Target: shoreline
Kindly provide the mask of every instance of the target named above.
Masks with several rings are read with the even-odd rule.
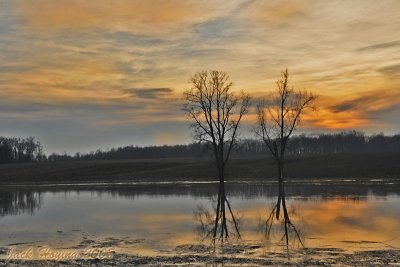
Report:
[[[5,259],[0,259],[0,266],[26,266],[30,267],[45,266],[55,267],[58,266],[163,266],[167,264],[171,266],[206,266],[222,264],[225,266],[297,266],[352,266],[386,266],[399,264],[400,253],[400,249],[389,249],[354,251],[351,252],[336,248],[302,248],[286,252],[267,252],[260,254],[255,254],[254,251],[258,249],[258,246],[247,246],[243,247],[227,246],[226,251],[217,253],[204,251],[204,246],[188,245],[174,248],[170,255],[143,256],[139,255],[120,253],[113,253],[106,257],[79,258],[73,259],[41,259],[37,260]]]
[[[4,188],[17,188],[32,189],[55,188],[79,188],[100,189],[105,188],[109,189],[122,187],[126,187],[154,185],[162,186],[177,185],[188,185],[186,186],[203,184],[206,185],[218,185],[220,181],[214,180],[170,180],[164,181],[160,179],[139,179],[141,180],[127,178],[123,180],[97,180],[69,182],[57,181],[19,182],[6,182],[0,183]],[[302,184],[306,185],[319,184],[336,184],[349,185],[362,183],[377,184],[390,185],[394,183],[400,183],[400,175],[397,177],[387,177],[383,178],[375,177],[315,177],[306,179],[304,178],[289,178],[285,179],[285,185]],[[234,179],[229,179],[225,180],[224,184],[235,184],[272,186],[278,184],[278,182],[271,178],[266,179],[254,178],[249,179],[241,178],[243,179],[238,178]]]

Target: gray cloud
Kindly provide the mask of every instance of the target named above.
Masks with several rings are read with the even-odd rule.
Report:
[[[182,139],[177,143],[186,143],[190,142],[190,134],[186,122],[165,121],[156,124],[152,123],[140,123],[128,122],[110,125],[106,127],[96,127],[88,123],[89,119],[87,115],[80,114],[84,119],[79,120],[72,117],[60,119],[61,118],[47,118],[46,120],[20,119],[16,123],[15,119],[9,118],[1,118],[0,121],[3,129],[1,133],[2,136],[10,136],[25,137],[31,135],[36,137],[44,146],[47,155],[54,152],[61,153],[66,152],[72,154],[76,152],[86,152],[93,151],[99,148],[104,149],[132,144],[141,146],[146,145],[154,145],[158,141],[154,140],[158,133],[169,133],[174,134]]]
[[[364,51],[380,49],[390,48],[400,46],[400,40],[397,40],[395,41],[380,43],[363,47],[356,50],[356,51],[360,51],[360,52]]]
[[[18,136],[22,137],[31,135],[36,137],[44,146],[47,153],[57,152],[61,154],[64,150],[69,153],[73,153],[77,151],[86,152],[100,148],[108,148],[130,144],[147,145],[158,143],[156,136],[162,133],[170,133],[182,138],[181,144],[189,141],[190,134],[186,123],[182,120],[177,120],[177,116],[183,115],[179,108],[179,103],[155,98],[148,102],[149,98],[143,98],[143,101],[118,101],[103,103],[57,103],[21,102],[8,99],[0,99],[0,119],[1,131],[0,136]],[[142,90],[138,93],[147,96],[170,91],[162,88],[150,88],[158,90]]]
[[[336,113],[348,111],[356,108],[357,106],[357,102],[352,102],[348,103],[344,103],[332,106],[330,108],[332,112]]]
[[[391,75],[400,76],[400,64],[395,64],[397,65],[392,65],[380,68],[377,70],[380,72],[387,75]]]
[[[168,88],[133,88],[131,89],[125,89],[124,88],[123,93],[131,94],[129,95],[134,96],[141,98],[148,99],[157,99],[166,96],[170,95],[173,91],[172,89]]]
[[[159,45],[168,44],[169,42],[165,39],[146,36],[141,34],[137,34],[128,32],[121,31],[113,32],[110,31],[105,34],[104,35],[105,38],[110,40],[116,43],[116,44],[133,45],[142,45],[155,46]]]
[[[32,67],[31,66],[23,65],[3,65],[1,66],[0,67],[0,73],[11,73],[27,71],[32,69]]]
[[[380,95],[376,92],[373,93],[365,95],[349,100],[340,102],[340,103],[330,106],[330,110],[335,113],[344,112],[352,110],[357,110],[361,108],[365,108],[367,111],[367,107],[383,98],[387,98],[384,96]]]
[[[218,39],[218,40],[227,38],[231,39],[232,38],[241,38],[237,36],[237,32],[235,29],[235,22],[232,18],[226,17],[218,18],[214,20],[210,20],[199,24],[195,27],[195,31],[200,39],[204,41],[211,39]]]

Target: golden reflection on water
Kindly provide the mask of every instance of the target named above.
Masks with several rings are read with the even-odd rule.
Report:
[[[289,201],[291,220],[298,230],[306,247],[315,248],[337,248],[349,251],[354,251],[375,249],[400,248],[400,239],[397,235],[400,228],[400,214],[383,211],[386,202],[374,199],[356,201],[338,198],[327,200],[302,201],[294,200]],[[210,239],[203,240],[194,230],[186,229],[181,225],[189,225],[199,223],[194,221],[194,217],[187,214],[170,214],[167,216],[143,215],[141,221],[145,222],[153,236],[163,236],[162,246],[172,248],[182,245],[195,243],[209,245]],[[267,240],[263,231],[264,224],[269,211],[267,204],[258,203],[240,210],[242,240],[230,240],[234,243],[244,243],[259,244],[263,247],[263,251],[276,251],[283,248],[278,245],[281,235],[279,222],[275,222],[275,236]],[[290,248],[297,248],[302,247],[298,241],[290,240],[295,245]],[[165,229],[173,230],[165,235]]]
[[[300,201],[291,201],[291,208],[289,209],[292,221],[296,226],[304,239],[306,247],[332,247],[350,251],[374,249],[380,249],[394,247],[400,247],[400,240],[397,235],[400,228],[399,214],[394,213],[383,212],[384,202],[374,199],[354,200],[342,199],[335,199],[299,202]],[[267,245],[268,243],[273,244],[278,240],[268,240],[271,242],[266,242],[262,224],[268,213],[267,205],[258,205],[241,211],[242,222],[241,231],[243,238],[240,242],[257,242]],[[169,245],[174,246],[196,242],[201,242],[198,236],[192,231],[180,231],[178,225],[172,226],[176,222],[182,225],[182,220],[190,220],[189,216],[181,214],[165,217],[161,224],[171,224],[171,229],[175,228],[176,232],[169,235],[166,241]],[[279,221],[274,229],[279,232]],[[277,250],[273,246],[269,246],[269,250]],[[202,242],[207,244],[207,239]],[[154,227],[154,223],[148,225]]]
[[[195,213],[197,203],[201,202],[202,206],[215,216],[212,202],[208,198],[178,197],[163,196],[158,198],[146,197],[139,197],[133,200],[121,198],[111,199],[82,194],[79,198],[76,194],[63,199],[56,194],[50,197],[46,195],[42,212],[28,216],[11,214],[0,219],[2,228],[0,246],[6,247],[13,243],[21,249],[33,246],[65,249],[77,247],[84,248],[93,247],[112,248],[119,252],[148,256],[177,254],[176,247],[189,244],[211,245],[211,240],[199,234]],[[400,227],[400,199],[396,194],[382,198],[370,196],[359,198],[321,198],[317,197],[303,198],[289,198],[288,203],[291,220],[298,230],[306,247],[315,248],[336,248],[352,251],[400,247],[400,239],[398,235]],[[243,239],[232,238],[229,242],[233,244],[255,244],[260,247],[259,253],[284,250],[279,241],[282,236],[280,223],[276,221],[270,238],[266,240],[265,229],[265,222],[276,199],[272,197],[259,197],[249,198],[231,197],[231,206],[238,214],[240,233]],[[290,248],[301,248],[300,243],[290,239]],[[60,204],[72,201],[62,209]],[[63,213],[66,218],[59,218]],[[60,227],[64,231],[57,231]]]
[[[369,201],[361,201],[353,202],[338,199],[315,203],[308,203],[303,206],[302,213],[305,219],[305,225],[310,233],[308,241],[309,246],[326,246],[331,244],[334,246],[349,250],[356,250],[382,248],[386,248],[391,246],[400,247],[400,240],[398,234],[400,227],[400,221],[398,215],[382,212],[384,207],[383,203],[375,200]]]

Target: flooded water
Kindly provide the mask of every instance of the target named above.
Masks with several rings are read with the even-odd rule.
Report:
[[[59,248],[77,248],[81,246],[95,246],[112,247],[118,251],[142,255],[174,254],[181,246],[189,244],[210,244],[212,238],[206,235],[215,215],[215,201],[218,190],[218,184],[205,182],[153,183],[146,182],[112,185],[103,184],[91,185],[78,185],[37,187],[33,188],[25,187],[2,188],[0,196],[0,247],[29,246]],[[286,185],[286,195],[291,221],[298,232],[298,236],[291,236],[288,247],[293,248],[301,246],[301,241],[306,247],[319,248],[338,248],[350,251],[392,248],[400,248],[400,180],[331,180],[289,181]],[[249,182],[226,182],[226,193],[237,221],[241,239],[236,237],[233,224],[229,225],[231,241],[243,244],[258,244],[259,250],[266,251],[282,250],[282,231],[281,224],[275,220],[268,239],[266,235],[266,222],[277,199],[277,183]]]

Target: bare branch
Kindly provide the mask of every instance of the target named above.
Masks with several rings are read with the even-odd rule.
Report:
[[[233,83],[229,81],[229,77],[225,72],[213,70],[214,71],[204,71],[196,73],[190,80],[192,87],[184,93],[186,103],[184,110],[191,121],[194,134],[194,138],[198,141],[209,140],[213,148],[220,179],[224,180],[224,169],[236,140],[238,135],[238,131],[241,120],[248,111],[250,103],[250,96],[243,92],[239,95],[235,94],[232,90]]]
[[[312,105],[316,98],[312,93],[297,91],[290,87],[289,86],[289,74],[287,69],[282,72],[282,76],[276,81],[277,88],[277,92],[272,98],[268,105],[263,101],[259,103],[257,113],[257,133],[263,140],[273,155],[277,160],[282,161],[283,159],[287,142],[292,134],[296,129],[299,124],[300,120],[306,109],[312,108]]]

